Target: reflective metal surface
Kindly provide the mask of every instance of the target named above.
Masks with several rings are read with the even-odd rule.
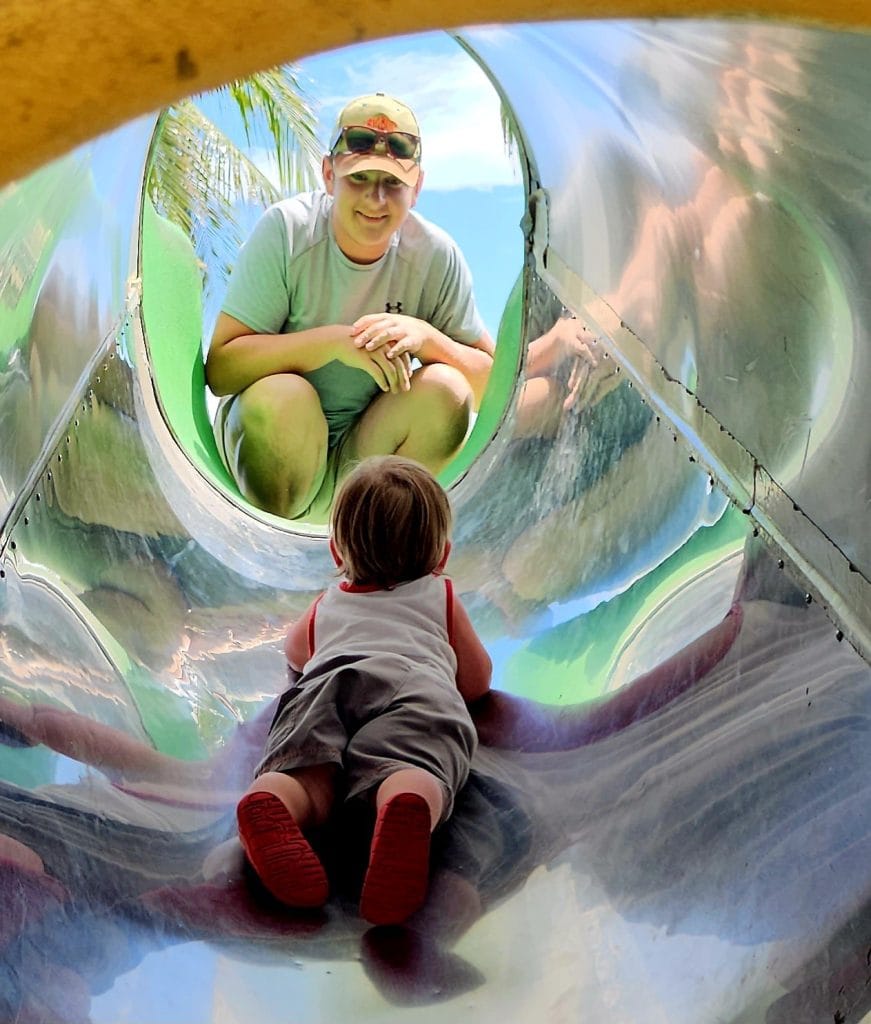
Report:
[[[473,44],[507,95],[534,156],[542,189],[538,245],[548,279],[566,303],[610,337],[628,370],[700,452],[716,475],[799,565],[863,651],[871,651],[871,534],[866,526],[871,505],[871,433],[865,428],[863,385],[869,378],[868,312],[862,283],[870,271],[868,166],[871,118],[862,98],[869,89],[868,36],[753,23],[625,23],[486,30],[474,35]]]
[[[495,661],[497,693],[475,710],[482,742],[470,784],[437,844],[430,902],[406,929],[368,930],[355,913],[361,859],[343,819],[323,839],[333,852],[334,897],[322,915],[292,914],[270,903],[243,872],[232,809],[256,762],[284,672],[282,629],[331,577],[324,541],[250,509],[197,469],[164,421],[138,305],[155,270],[138,255],[138,198],[151,125],[133,125],[46,169],[0,196],[0,495],[0,1020],[127,1022],[410,1020],[779,1024],[859,1019],[870,1009],[865,924],[870,886],[871,669],[837,630],[863,646],[868,572],[868,434],[857,400],[869,375],[861,270],[868,253],[862,177],[868,40],[733,22],[725,25],[589,25],[471,31],[466,36],[513,104],[527,142],[535,221],[524,298],[525,355],[511,405],[494,439],[452,491],[457,526],[450,571]],[[610,355],[592,372],[578,355],[579,327],[569,309],[594,325]],[[792,558],[811,577],[809,586],[788,570]],[[709,469],[747,512],[731,507]],[[803,141],[785,142],[786,117]]]
[[[110,342],[125,314],[124,303],[145,153],[153,119],[142,119],[117,132],[111,139],[99,140],[3,191],[0,201],[0,431],[0,523],[6,518],[12,501],[23,488],[45,445],[54,444],[56,429],[71,417],[70,400],[100,345]]]

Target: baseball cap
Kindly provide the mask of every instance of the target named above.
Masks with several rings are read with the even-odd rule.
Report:
[[[355,172],[367,170],[382,170],[388,172],[410,187],[416,185],[420,176],[420,131],[416,117],[409,107],[400,101],[383,93],[376,93],[358,97],[350,101],[339,113],[333,134],[332,152],[336,173],[343,177]],[[345,130],[355,128],[370,129],[376,133],[364,150],[355,148],[366,144],[365,137],[348,135]],[[349,142],[355,147],[349,150]]]

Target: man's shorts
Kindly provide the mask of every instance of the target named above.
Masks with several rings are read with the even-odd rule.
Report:
[[[322,483],[314,499],[307,509],[293,517],[293,521],[303,521],[314,524],[324,524],[328,522],[340,471],[344,467],[346,459],[346,444],[353,425],[338,436],[328,450]],[[226,430],[227,420],[231,406],[237,395],[231,395],[220,398],[213,425],[213,430],[219,454],[226,469],[236,481],[236,477],[227,453]]]
[[[320,667],[316,675],[302,675],[297,683],[283,695],[266,744],[264,757],[256,772],[283,771],[334,763],[339,769],[346,800],[364,796],[396,771],[411,767],[423,768],[441,781],[446,797],[442,821],[450,815],[455,796],[466,780],[478,738],[471,716],[453,681],[438,678],[417,663],[387,655],[335,657]]]

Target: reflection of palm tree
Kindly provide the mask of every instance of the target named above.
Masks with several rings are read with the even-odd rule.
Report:
[[[314,185],[321,154],[315,132],[315,114],[299,87],[294,69],[287,66],[257,73],[246,80],[228,83],[212,94],[219,102],[224,101],[241,118],[249,146],[264,146],[277,184],[200,109],[193,98],[184,100],[164,112],[152,151],[147,192],[158,211],[180,227],[192,240],[201,259],[224,274],[241,241],[233,206],[241,199],[250,199],[264,206],[276,201],[282,193],[301,191]]]
[[[506,152],[510,156],[517,156],[518,159],[525,158],[525,149],[521,141],[521,131],[513,111],[507,101],[503,97],[500,104],[500,116],[502,131]]]

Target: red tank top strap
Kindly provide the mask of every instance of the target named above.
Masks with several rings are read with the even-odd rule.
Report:
[[[454,619],[454,594],[452,581],[449,577],[444,577],[446,593],[446,625],[449,645],[454,646],[454,631],[453,627]]]

